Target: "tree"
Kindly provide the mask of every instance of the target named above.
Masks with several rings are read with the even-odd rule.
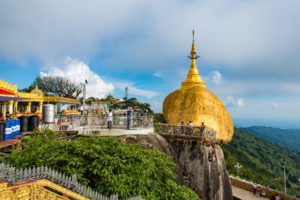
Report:
[[[78,96],[82,93],[82,89],[80,85],[78,85],[63,77],[57,76],[40,76],[38,77],[37,77],[32,85],[36,85],[42,90],[48,94],[51,95],[63,97],[72,98],[78,98]]]
[[[26,88],[26,87],[22,89],[19,89],[19,92],[24,92],[28,93],[32,91],[35,87],[33,84],[31,85],[30,86]]]
[[[90,186],[106,196],[117,194],[122,199],[126,199],[133,196],[141,196],[146,199],[156,200],[160,199],[181,200],[195,200],[200,198],[190,189],[184,186],[177,185],[174,180],[175,176],[174,172],[175,164],[170,157],[156,150],[142,148],[138,145],[134,144],[126,144],[114,138],[110,137],[78,138],[71,141],[68,141],[53,131],[47,130],[43,132],[36,132],[31,136],[26,138],[24,147],[16,150],[11,154],[8,161],[16,167],[28,167],[46,165],[67,174],[71,175],[75,174],[81,183]]]
[[[108,96],[107,94],[106,100],[113,100],[114,98],[110,93]]]

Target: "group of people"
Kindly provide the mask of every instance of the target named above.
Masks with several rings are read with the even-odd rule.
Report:
[[[182,120],[181,123],[179,125],[180,134],[186,134],[185,131],[186,129],[187,133],[187,134],[192,135],[194,135],[194,126],[192,122],[193,121],[189,121],[189,122],[186,126]],[[206,127],[203,121],[200,127],[200,136],[203,137],[205,136],[205,131]]]
[[[113,114],[111,109],[110,108],[107,116],[107,121],[109,131],[110,130],[112,129],[113,121]],[[132,110],[128,109],[126,113],[127,119],[127,129],[129,130],[131,125],[130,123],[132,114]]]
[[[254,194],[259,197],[265,197],[265,192],[260,185],[255,185],[253,191]]]
[[[271,200],[281,200],[280,196],[278,195],[273,195],[271,198]]]
[[[266,197],[266,193],[264,189],[259,185],[255,185],[253,189],[254,196],[255,195],[259,197]],[[271,200],[281,200],[280,196],[277,194],[273,195],[270,199]]]

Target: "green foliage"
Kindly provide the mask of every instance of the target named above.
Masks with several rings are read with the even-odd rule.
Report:
[[[130,197],[139,195],[147,199],[174,199],[187,200],[198,199],[198,196],[190,189],[186,187],[177,185],[174,181],[175,175],[173,172],[175,165],[170,157],[158,151],[150,149],[144,149],[137,145],[133,144],[125,144],[116,139],[109,137],[80,138],[70,141],[66,140],[58,134],[46,129],[44,132],[37,132],[32,136],[25,138],[26,145],[22,148],[15,150],[11,155],[8,160],[13,165],[19,167],[28,167],[42,165],[46,165],[68,174],[76,174],[79,181],[84,184],[90,186],[105,195],[117,194],[123,199]]]
[[[145,112],[147,112],[151,114],[154,114],[153,110],[151,109],[151,105],[147,103],[143,103],[139,102],[136,98],[131,98],[122,102],[118,102],[110,105],[110,108],[113,109],[128,109],[126,108],[130,107],[134,109],[140,109]]]
[[[161,113],[155,113],[154,116],[154,123],[166,123],[166,121],[164,117]]]
[[[238,129],[235,129],[235,134],[230,144],[224,145],[222,147],[226,162],[227,168],[230,174],[237,175],[237,169],[234,167],[236,163],[240,163],[243,167],[239,171],[239,176],[246,179],[278,190],[283,192],[283,170],[280,162],[281,158],[285,158],[288,178],[287,184],[288,188],[288,194],[300,195],[300,183],[298,179],[300,178],[300,154],[289,150],[276,144],[269,142]]]
[[[299,143],[300,139],[300,130],[298,129],[281,129],[269,127],[257,126],[252,126],[254,127],[245,128],[241,128],[241,130],[243,130],[256,136],[264,139],[278,144],[286,147],[291,150],[295,151],[300,152],[300,147]]]
[[[34,89],[35,89],[35,86],[33,84],[31,85],[30,86],[26,88],[26,87],[22,89],[19,89],[19,92],[25,92],[29,93],[30,92]]]
[[[114,98],[110,93],[108,96],[107,94],[106,100],[113,100]]]

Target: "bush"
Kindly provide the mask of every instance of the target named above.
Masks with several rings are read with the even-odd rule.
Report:
[[[88,185],[105,195],[109,196],[113,194],[118,194],[121,199],[127,198],[140,195],[146,199],[175,199],[186,200],[198,199],[198,196],[190,189],[186,187],[177,185],[174,181],[175,175],[173,172],[175,165],[171,158],[164,154],[158,151],[149,149],[144,149],[137,145],[133,144],[125,144],[116,139],[109,137],[80,138],[70,141],[63,139],[60,135],[49,130],[38,132],[25,139],[26,145],[14,151],[9,158],[9,162],[17,167],[26,167],[46,165],[70,175],[75,174],[81,183]]]

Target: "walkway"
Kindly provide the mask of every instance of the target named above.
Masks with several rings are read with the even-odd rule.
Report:
[[[244,194],[251,194],[255,197],[252,192],[255,184],[251,182],[244,180],[243,180],[230,176],[232,188],[234,189],[234,187],[240,189],[241,192],[242,190],[242,198],[240,199],[245,199],[247,195]],[[261,186],[262,191],[264,191],[267,198],[271,198],[272,196],[277,195],[279,196],[281,200],[294,200],[294,198],[290,196],[286,195],[283,194],[279,192],[263,186]],[[240,194],[239,191],[235,190],[236,194]],[[244,198],[243,195],[244,195],[246,196]],[[239,196],[238,196],[236,197],[241,197]],[[260,198],[258,199],[263,199],[261,198]],[[252,198],[249,199],[254,199]],[[249,196],[251,197],[251,195]]]
[[[258,197],[251,192],[248,191],[234,186],[232,186],[232,188],[233,196],[238,198],[242,200],[268,200],[268,198],[266,198]]]

